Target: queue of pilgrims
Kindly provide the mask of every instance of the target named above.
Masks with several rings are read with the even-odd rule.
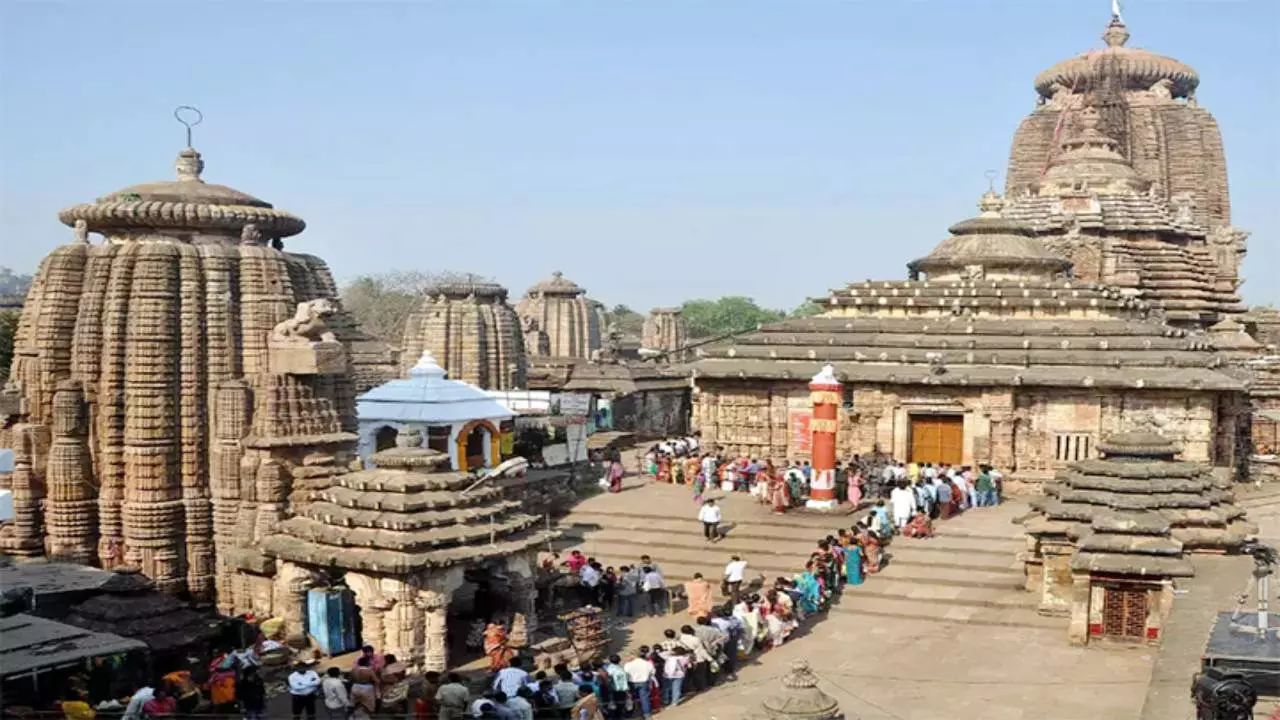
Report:
[[[714,603],[715,587],[700,573],[684,586],[688,616],[632,652],[537,670],[513,650],[490,655],[490,675],[483,692],[477,696],[462,675],[428,673],[425,697],[432,701],[422,716],[447,720],[470,718],[604,720],[651,716],[661,710],[681,704],[689,696],[735,679],[740,663],[787,641],[807,619],[825,611],[846,585],[863,583],[864,573],[878,571],[879,553],[864,556],[861,547],[879,547],[864,523],[819,540],[803,570],[792,578],[779,577],[766,587],[763,579],[747,588],[747,562],[737,555],[730,556],[719,585],[726,602]],[[575,550],[562,562],[557,554],[543,561],[581,576],[581,600],[626,618],[639,613],[657,617],[668,616],[670,599],[660,565],[647,555],[631,566],[607,567]]]
[[[990,465],[969,466],[895,461],[879,454],[865,456],[856,454],[846,463],[836,462],[834,483],[837,502],[858,506],[864,502],[883,509],[868,516],[885,527],[877,527],[877,532],[931,533],[931,521],[951,517],[966,509],[997,506],[1002,499],[1003,473]],[[644,470],[656,481],[690,486],[695,502],[702,502],[710,487],[726,492],[748,492],[779,515],[806,503],[813,471],[810,461],[790,461],[781,468],[772,461],[728,456],[718,447],[698,455],[697,437],[655,444],[643,457]],[[611,472],[621,475],[621,465],[617,462]]]

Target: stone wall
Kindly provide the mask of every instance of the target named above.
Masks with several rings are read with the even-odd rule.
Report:
[[[649,437],[681,435],[689,431],[689,391],[686,387],[677,389],[641,391],[616,398],[612,401],[613,429],[630,432]]]
[[[845,404],[840,413],[837,446],[840,458],[878,450],[904,459],[909,453],[911,415],[918,414],[958,414],[964,417],[964,464],[990,463],[1020,480],[1038,482],[1050,478],[1070,461],[1059,449],[1059,436],[1069,436],[1092,457],[1098,439],[1121,431],[1153,426],[1181,446],[1183,459],[1226,465],[1232,464],[1238,416],[1235,403],[1220,403],[1218,394],[1202,392],[1148,391],[1096,391],[1044,388],[1023,389],[847,384]],[[811,409],[807,386],[799,381],[764,382],[702,379],[693,400],[693,429],[701,431],[705,444],[722,446],[730,453],[777,460],[809,457],[803,438],[803,415]]]

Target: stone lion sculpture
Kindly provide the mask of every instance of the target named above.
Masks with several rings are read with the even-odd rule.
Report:
[[[318,342],[337,342],[337,338],[328,325],[326,318],[333,316],[338,310],[337,306],[329,299],[323,298],[299,303],[294,317],[278,324],[272,330],[272,341],[296,344]]]

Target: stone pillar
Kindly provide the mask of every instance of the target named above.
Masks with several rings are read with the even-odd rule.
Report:
[[[215,585],[218,609],[222,614],[233,615],[236,609],[233,587],[234,568],[227,562],[226,554],[239,544],[236,528],[242,501],[241,468],[243,453],[241,442],[249,426],[251,401],[248,385],[240,380],[222,382],[216,393],[213,418],[214,434],[209,471],[211,500],[213,509],[213,538],[216,561]]]
[[[421,662],[424,671],[444,672],[447,668],[447,617],[450,595],[438,592],[424,590],[419,593],[418,602],[422,612],[423,624],[423,642]]]
[[[313,584],[314,580],[311,573],[300,566],[289,562],[279,561],[272,591],[272,614],[282,619],[287,637],[297,637],[302,635],[304,626],[303,609],[306,594]]]
[[[1092,586],[1090,574],[1086,572],[1072,572],[1073,580],[1070,596],[1070,617],[1068,629],[1068,638],[1070,645],[1086,645],[1089,637],[1089,625],[1091,612]]]
[[[88,430],[85,399],[81,382],[74,380],[66,380],[59,383],[53,401],[52,438],[47,467],[47,488],[46,515],[47,553],[51,559],[78,564],[92,564],[96,554],[97,501],[87,440]]]
[[[15,557],[38,557],[43,551],[44,522],[42,508],[45,497],[45,481],[38,469],[43,467],[41,454],[47,429],[43,425],[19,424],[13,428],[11,437],[14,441],[14,469],[11,476],[11,488],[14,518],[8,525],[0,528],[0,550]]]
[[[1041,600],[1037,611],[1042,614],[1060,616],[1068,613],[1073,602],[1073,579],[1070,562],[1075,549],[1070,542],[1042,540],[1040,544],[1040,553],[1042,561],[1043,578],[1041,584]]]
[[[536,600],[538,596],[533,571],[533,566],[528,555],[518,555],[507,558],[507,566],[510,572],[510,598],[513,611],[513,616],[510,634],[510,644],[517,648],[524,648],[532,644],[532,635],[537,626]]]
[[[841,402],[842,383],[834,376],[834,366],[826,365],[810,382],[809,387],[813,410],[811,423],[812,443],[812,474],[810,484],[810,497],[806,507],[825,510],[834,509],[837,504],[834,487],[836,454],[836,440],[838,429],[838,413]]]

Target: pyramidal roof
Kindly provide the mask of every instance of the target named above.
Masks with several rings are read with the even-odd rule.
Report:
[[[438,424],[449,424],[478,419],[501,420],[511,418],[514,414],[491,395],[478,387],[462,381],[448,379],[446,372],[436,361],[429,351],[424,351],[418,362],[410,369],[408,378],[392,380],[373,389],[357,398],[357,410],[360,420],[381,420]]]

